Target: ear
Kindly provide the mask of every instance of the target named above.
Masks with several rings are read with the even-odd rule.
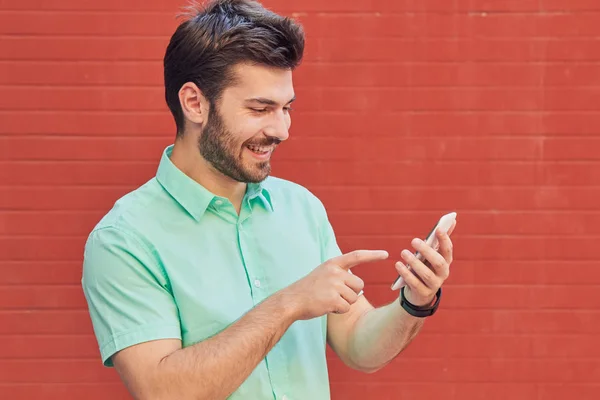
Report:
[[[186,119],[195,124],[203,124],[208,117],[209,104],[207,100],[203,95],[200,89],[192,82],[186,82],[180,89],[178,94],[183,114]]]

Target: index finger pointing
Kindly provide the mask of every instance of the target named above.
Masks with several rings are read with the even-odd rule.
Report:
[[[357,250],[335,257],[330,261],[334,263],[344,269],[348,270],[353,267],[359,264],[381,260],[385,260],[388,256],[388,252],[383,250]]]

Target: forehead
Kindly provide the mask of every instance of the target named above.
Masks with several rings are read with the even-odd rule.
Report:
[[[257,65],[239,64],[233,67],[235,79],[234,84],[228,87],[224,92],[224,97],[228,95],[243,101],[248,98],[267,98],[275,101],[281,104],[286,104],[294,95],[293,83],[291,70]]]

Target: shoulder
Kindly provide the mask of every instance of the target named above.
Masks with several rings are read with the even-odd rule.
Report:
[[[116,245],[120,242],[129,244],[136,243],[140,248],[149,247],[144,234],[152,229],[152,224],[156,224],[157,210],[169,203],[165,199],[164,191],[156,179],[152,178],[141,186],[125,194],[114,202],[111,208],[106,212],[92,229],[86,242],[86,249],[93,246],[101,246]]]

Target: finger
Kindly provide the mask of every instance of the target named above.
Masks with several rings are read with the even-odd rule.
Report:
[[[440,278],[438,278],[433,270],[428,267],[420,260],[413,254],[407,250],[403,250],[401,255],[407,265],[410,265],[412,272],[417,275],[420,280],[429,288],[436,288],[440,286]],[[439,254],[437,255],[441,258]]]
[[[347,270],[359,264],[376,261],[387,259],[388,255],[387,251],[381,250],[356,250],[333,258],[330,261],[335,264],[342,268]]]
[[[458,221],[454,220],[452,225],[449,229],[448,231],[448,235],[450,236],[454,230],[456,226],[457,222]]]
[[[395,265],[397,271],[400,276],[402,276],[406,284],[410,289],[416,293],[425,293],[430,290],[406,265],[399,261]]]
[[[438,251],[445,260],[447,265],[451,264],[453,260],[453,245],[451,240],[448,234],[442,233],[438,233],[438,239],[440,246]]]
[[[349,304],[351,305],[355,303],[357,301],[358,297],[357,293],[352,289],[346,285],[342,285],[344,286],[340,288],[339,293],[342,298]]]
[[[336,314],[343,314],[349,311],[351,306],[344,298],[340,296],[338,301],[336,303],[332,312]]]
[[[443,256],[431,247],[421,240],[415,237],[411,243],[414,248],[420,254],[423,259],[423,263],[429,264],[436,275],[437,274],[443,277],[448,264]],[[412,262],[410,262],[409,265],[413,266]]]
[[[348,274],[348,276],[345,280],[345,284],[356,293],[359,293],[364,287],[364,281],[360,278],[355,275]]]

